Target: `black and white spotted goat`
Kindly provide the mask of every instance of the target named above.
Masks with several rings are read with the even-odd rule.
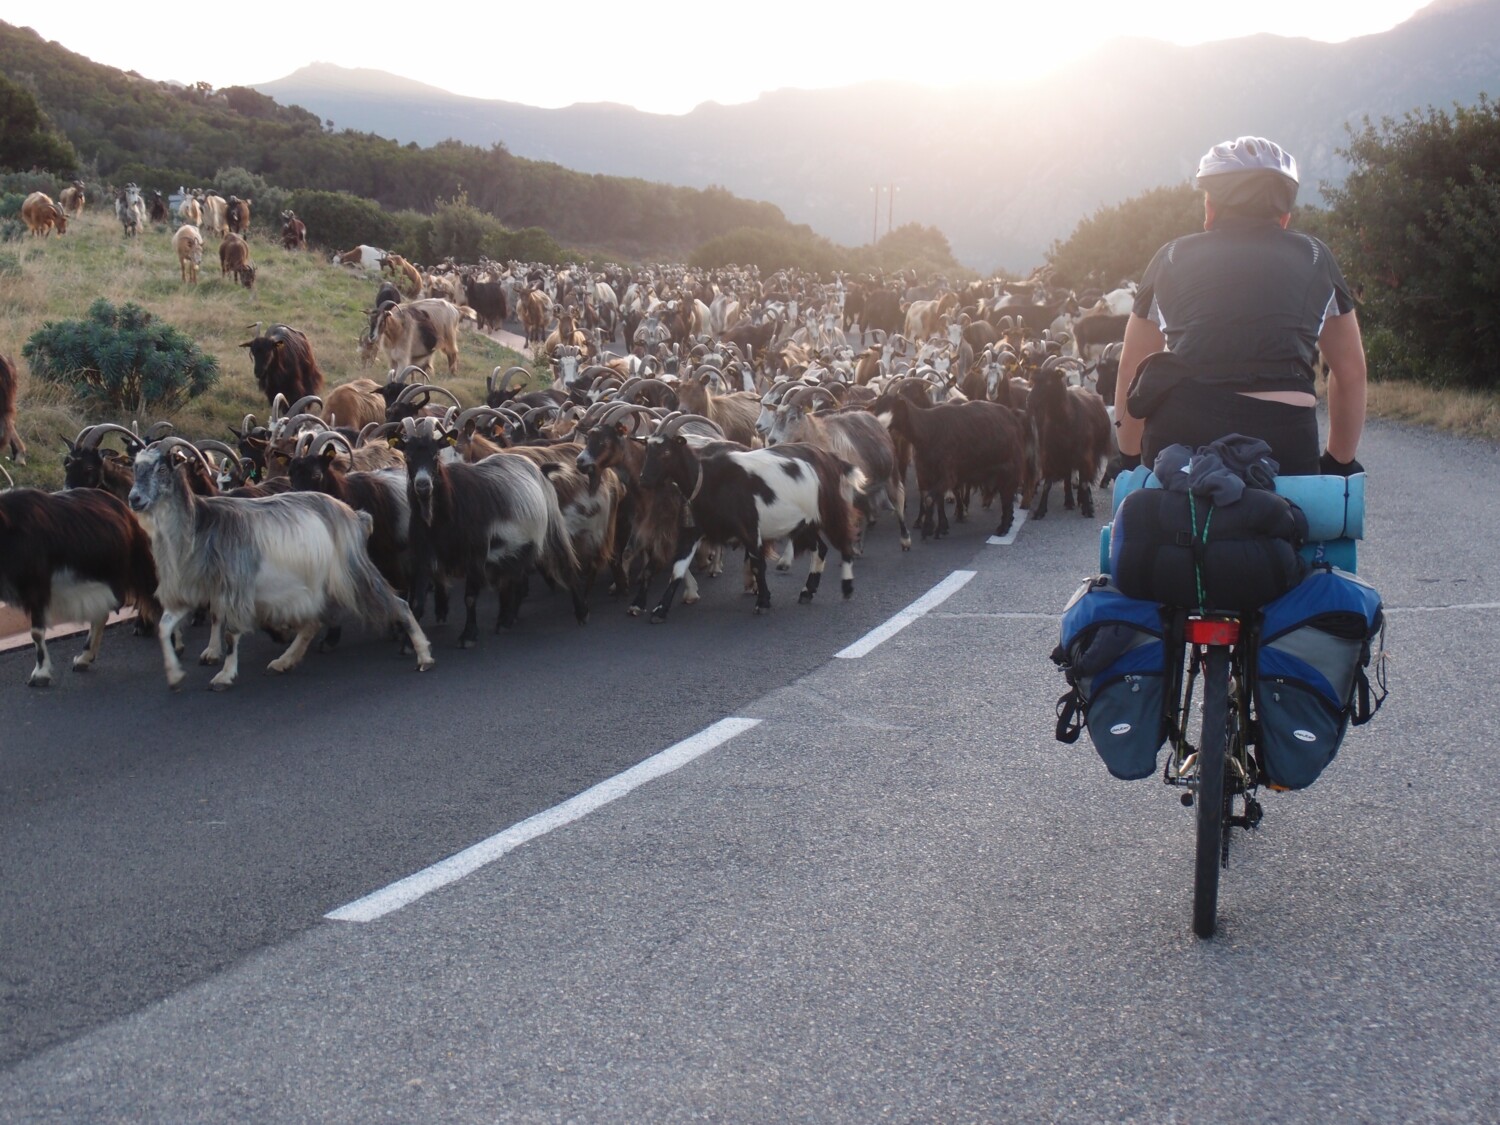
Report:
[[[841,554],[843,597],[853,594],[852,562],[858,529],[852,498],[865,487],[862,471],[816,446],[793,443],[766,449],[743,451],[731,448],[695,449],[681,430],[695,415],[679,415],[667,421],[646,440],[646,457],[640,480],[645,488],[674,484],[686,500],[691,524],[680,534],[670,582],[650,620],[663,622],[699,544],[741,544],[746,549],[757,587],[756,614],[770,611],[771,599],[765,573],[765,550],[779,539],[790,538],[797,550],[813,552],[808,578],[798,600],[808,604],[818,590],[830,542]]]

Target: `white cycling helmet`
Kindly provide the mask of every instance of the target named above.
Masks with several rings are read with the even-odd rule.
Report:
[[[1212,147],[1200,160],[1197,172],[1197,179],[1235,173],[1264,171],[1277,173],[1297,185],[1300,181],[1295,159],[1278,145],[1264,138],[1249,136],[1243,136],[1231,141],[1222,142]]]
[[[1261,137],[1243,136],[1234,140],[1216,144],[1200,159],[1196,179],[1197,186],[1222,203],[1232,205],[1263,201],[1280,212],[1290,211],[1295,200],[1299,183],[1296,160],[1277,144]]]

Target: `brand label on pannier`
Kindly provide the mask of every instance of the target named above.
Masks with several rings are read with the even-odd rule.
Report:
[[[1293,731],[1294,737],[1303,742],[1315,742],[1317,739],[1317,735],[1310,731],[1303,729],[1297,729]]]
[[[1127,723],[1116,723],[1110,729],[1110,734],[1118,736],[1129,733],[1132,728],[1131,724]]]

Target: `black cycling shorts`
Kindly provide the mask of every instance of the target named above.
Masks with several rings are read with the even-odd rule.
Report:
[[[1146,420],[1142,448],[1142,463],[1150,468],[1162,449],[1177,442],[1196,449],[1235,432],[1260,439],[1269,444],[1282,476],[1318,475],[1320,446],[1316,409],[1249,397],[1221,387],[1204,386],[1188,380],[1174,387]]]

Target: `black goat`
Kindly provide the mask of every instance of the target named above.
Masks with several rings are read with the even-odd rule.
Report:
[[[1014,498],[1026,474],[1024,428],[1019,415],[1008,407],[990,402],[949,403],[923,409],[901,394],[881,396],[871,408],[877,415],[889,410],[891,431],[908,441],[916,464],[918,485],[922,500],[918,521],[923,539],[946,536],[949,530],[944,496],[951,491],[958,497],[975,486],[1002,499],[1002,518],[995,534],[1005,536],[1014,520]],[[963,521],[962,505],[955,503],[955,520]]]
[[[480,590],[487,584],[498,588],[501,604],[496,629],[514,624],[533,564],[550,579],[570,590],[579,624],[588,620],[576,561],[555,493],[533,461],[503,452],[473,464],[447,463],[439,456],[457,441],[456,433],[435,418],[405,419],[390,440],[406,456],[412,557],[411,604],[420,618],[428,586],[445,575],[464,576],[466,620],[458,641],[461,647],[474,647],[478,636],[476,606]]]
[[[1067,385],[1067,367],[1082,365],[1077,361],[1052,358],[1044,363],[1031,390],[1026,412],[1036,437],[1039,466],[1040,491],[1031,513],[1036,520],[1046,517],[1051,484],[1060,479],[1064,484],[1064,507],[1072,509],[1074,476],[1077,480],[1079,510],[1086,519],[1094,517],[1092,486],[1099,478],[1110,450],[1111,426],[1103,399],[1095,391]]]

